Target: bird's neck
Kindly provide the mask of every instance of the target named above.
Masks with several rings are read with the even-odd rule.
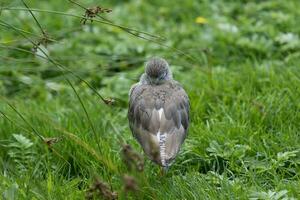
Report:
[[[140,83],[142,84],[155,85],[160,85],[165,83],[166,82],[171,80],[173,78],[170,76],[168,76],[164,79],[153,78],[148,76],[148,75],[144,73],[141,77],[140,79]]]

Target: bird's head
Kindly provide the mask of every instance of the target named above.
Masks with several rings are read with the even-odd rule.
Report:
[[[164,82],[164,81],[172,79],[172,74],[169,68],[167,61],[161,58],[152,58],[146,63],[145,72],[141,78],[141,82],[149,84],[153,84],[158,85]]]

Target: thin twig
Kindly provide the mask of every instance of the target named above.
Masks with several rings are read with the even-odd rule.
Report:
[[[62,70],[63,75],[65,78],[65,79],[72,88],[77,96],[84,110],[89,122],[95,137],[97,145],[98,145],[99,152],[101,152],[99,141],[98,137],[97,136],[96,132],[92,123],[86,110],[82,101],[81,100],[81,99],[75,89],[73,85],[64,75],[64,71]],[[52,60],[39,46],[37,46],[42,53],[43,53],[45,57],[46,56],[48,60],[54,64],[58,65],[59,66],[56,61]],[[23,36],[27,39],[32,43],[35,45],[36,44],[25,35],[21,33],[22,37]],[[102,100],[105,102],[106,106],[107,104],[107,100],[105,99]],[[100,96],[102,97],[101,94]],[[42,137],[41,139],[43,139]]]
[[[86,84],[92,91],[96,93],[103,102],[107,105],[109,105],[107,99],[103,97],[102,96],[97,90],[86,81],[83,79],[78,75],[73,72],[66,67],[49,57],[42,48],[41,48],[33,41],[24,34],[22,32],[18,32],[14,27],[1,20],[0,21],[1,22],[11,28],[28,40],[28,41],[38,48],[45,56],[46,57],[40,56],[38,56],[45,59],[49,61],[60,69],[61,69],[65,70],[69,72],[74,76]],[[0,24],[1,26],[1,23]]]
[[[114,25],[115,26],[132,35],[148,41],[151,42],[158,44],[164,47],[166,47],[178,52],[179,53],[194,61],[198,61],[190,55],[177,48],[166,45],[160,42],[155,40],[156,39],[147,38],[138,34],[139,33],[149,36],[153,38],[160,39],[162,39],[161,37],[157,36],[144,32],[140,31],[130,28],[115,24],[113,24],[113,22],[103,17],[99,14],[95,14],[103,20],[109,23]],[[86,10],[86,11],[89,9],[72,0],[67,0],[70,2],[77,5],[78,6]],[[165,39],[165,38],[163,39],[164,41]],[[133,33],[136,32],[138,33]]]
[[[26,128],[18,124],[7,116],[4,112],[0,110],[0,113],[9,121],[18,127],[29,133],[31,133],[31,131],[30,131]],[[52,150],[51,151],[63,160],[70,166],[72,165],[60,154],[54,149],[54,147],[47,145],[48,148]],[[18,112],[16,108],[11,107],[22,119],[25,123],[29,124],[29,125],[31,128],[31,129],[33,128],[29,123],[29,122],[26,121],[24,117],[22,117],[21,113]],[[45,141],[45,139],[40,137],[41,138],[43,143],[46,144]],[[10,105],[7,100],[6,102],[8,103],[9,107]]]
[[[7,26],[7,24],[1,23],[0,24],[2,26],[8,27],[6,28],[15,27],[13,28],[19,31],[27,34],[30,35],[41,38],[40,35],[34,33],[21,29],[18,28],[10,24],[10,26]],[[48,38],[49,41],[54,42],[58,42],[58,40],[53,40],[55,39]]]
[[[88,120],[93,133],[96,140],[97,145],[99,153],[101,153],[100,142],[99,143],[99,138],[96,132],[93,124],[86,109],[84,104],[81,98],[74,87],[73,86],[70,81],[66,78],[66,80],[69,84],[73,90],[77,97],[83,109]]]
[[[1,97],[7,104],[8,106],[14,110],[27,125],[28,125],[35,135],[37,135],[43,142],[44,138],[44,137],[40,135],[38,131],[31,125],[19,111],[11,104],[5,99],[2,97]]]
[[[127,27],[126,27],[122,25],[115,24],[111,21],[98,14],[97,15],[98,17],[105,21],[110,23],[119,28],[127,32],[129,31],[133,31],[138,33],[146,35],[150,37],[162,40],[165,40],[165,38],[160,36],[155,35],[142,31]],[[77,2],[72,0],[67,0],[70,2],[80,7],[86,11],[89,9],[85,7]]]
[[[25,0],[21,0],[22,2],[28,10],[29,11],[31,15],[34,19],[36,23],[40,29],[43,35],[46,36],[46,34],[43,29],[41,25],[38,21],[37,19],[31,10],[24,1]]]
[[[177,48],[166,45],[158,41],[152,39],[146,38],[142,36],[137,36],[137,34],[130,32],[131,35],[136,36],[142,39],[144,39],[150,42],[152,42],[164,47],[171,49],[175,51],[179,54],[184,56],[190,60],[194,62],[198,62],[198,60],[194,57]],[[67,13],[57,11],[53,11],[37,9],[31,9],[31,11],[41,12],[45,12],[55,14],[69,16],[78,18],[82,19],[86,19],[88,20],[90,18]],[[132,29],[125,27],[108,22],[110,21],[106,21],[95,19],[93,19],[93,21],[107,25],[117,27],[123,30],[126,29]],[[4,10],[25,10],[22,8],[11,8],[5,7]],[[139,32],[141,31],[133,30]],[[144,32],[143,34],[145,34]]]
[[[112,164],[111,160],[108,160],[103,157],[97,153],[97,151],[86,143],[79,138],[76,134],[71,132],[60,126],[60,125],[53,121],[53,119],[49,118],[50,117],[45,114],[46,113],[40,112],[39,115],[40,118],[46,123],[61,133],[67,138],[74,142],[83,148],[88,152],[95,157],[97,161],[99,161],[105,165],[111,172],[116,172],[117,170],[117,169],[113,163]]]

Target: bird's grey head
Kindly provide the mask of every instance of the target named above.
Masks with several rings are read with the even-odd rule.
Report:
[[[169,68],[167,61],[161,58],[152,58],[146,63],[145,72],[142,76],[140,82],[146,84],[153,84],[157,85],[163,83],[164,81],[172,79],[172,74]]]

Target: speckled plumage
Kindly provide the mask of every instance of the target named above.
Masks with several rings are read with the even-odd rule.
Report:
[[[186,136],[189,123],[189,100],[187,94],[179,83],[173,79],[170,71],[167,62],[162,59],[153,59],[155,60],[150,60],[146,66],[146,73],[142,75],[140,82],[132,87],[129,95],[130,97],[128,115],[129,122],[132,133],[141,145],[146,155],[153,161],[161,166],[168,167],[170,163],[176,156]]]

